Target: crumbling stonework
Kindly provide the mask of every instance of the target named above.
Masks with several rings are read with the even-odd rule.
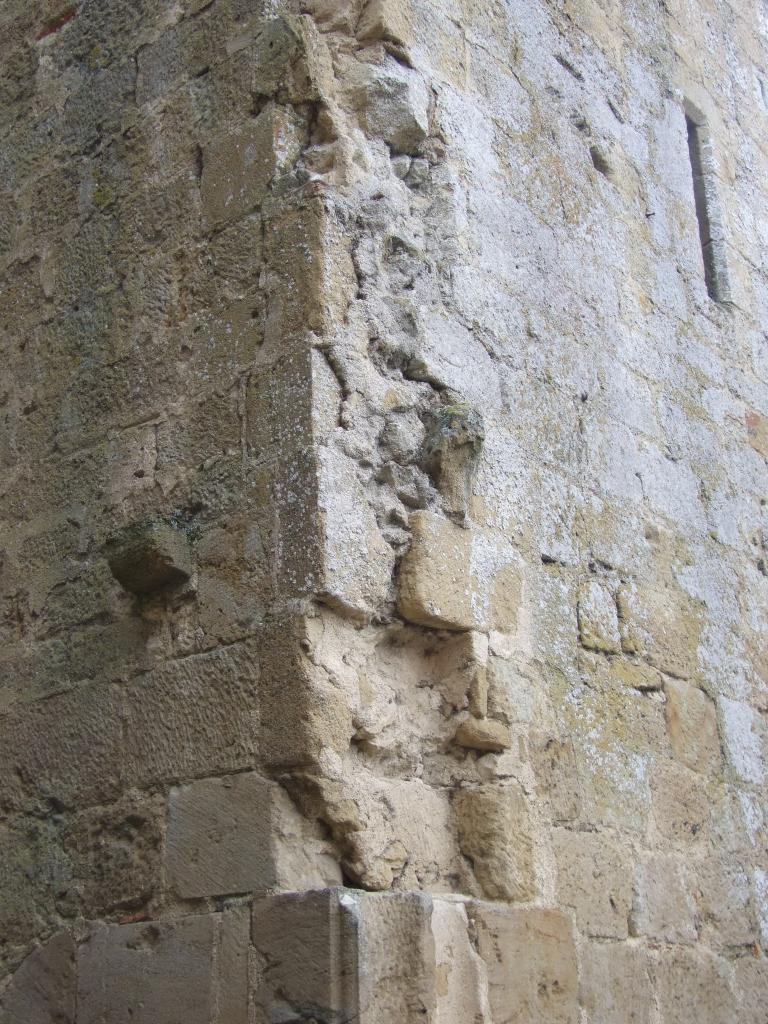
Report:
[[[0,329],[4,356],[0,568],[0,1023],[5,1024],[540,1024],[765,1024],[768,1001],[768,231],[767,224],[768,13],[760,0],[343,0],[8,0],[0,10]]]

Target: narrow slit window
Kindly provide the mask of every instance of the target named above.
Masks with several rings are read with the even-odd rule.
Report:
[[[716,179],[711,163],[711,155],[708,151],[708,141],[705,134],[705,126],[686,113],[687,136],[693,183],[693,192],[703,261],[705,282],[708,294],[715,301],[722,303],[730,301],[723,235],[717,200]]]

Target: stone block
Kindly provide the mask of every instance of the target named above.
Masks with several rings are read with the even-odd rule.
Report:
[[[697,936],[694,903],[687,883],[684,862],[678,857],[662,854],[643,854],[636,867],[635,896],[631,922],[633,934],[642,935],[659,942],[694,942]]]
[[[491,751],[500,752],[510,747],[511,739],[509,727],[500,722],[493,719],[482,719],[471,717],[461,722],[454,735],[454,742],[461,747],[482,751]]]
[[[413,39],[413,13],[411,0],[368,0],[364,7],[357,24],[356,34],[358,39],[366,42],[381,39],[403,47],[410,45]]]
[[[76,993],[75,970],[75,943],[72,935],[65,931],[58,933],[42,945],[35,948],[24,960],[13,976],[8,986],[0,995],[0,1024],[75,1024]]]
[[[735,987],[738,997],[738,1024],[764,1024],[768,1002],[768,958],[764,955],[759,957],[752,951],[734,961],[734,972]]]
[[[459,630],[480,629],[486,624],[479,621],[475,609],[471,571],[472,533],[431,512],[420,511],[412,514],[409,523],[412,534],[412,545],[401,564],[399,577],[398,608],[403,617],[420,625]]]
[[[632,875],[631,862],[628,849],[605,833],[578,832],[556,829],[553,836],[553,845],[557,869],[558,902],[574,910],[577,927],[583,935],[596,938],[626,939],[628,935],[628,924],[632,895]]]
[[[521,909],[502,909],[479,903],[470,905],[469,913],[475,929],[477,948],[487,969],[489,1006],[492,1021],[523,1021],[527,1024],[576,1024],[579,1020],[577,959],[571,923],[567,916],[556,910],[539,908]]]
[[[666,589],[642,587],[633,584],[622,587],[616,596],[621,632],[621,645],[623,652],[641,654],[656,668],[677,678],[689,678],[695,675],[698,668],[698,650],[703,621],[702,608],[677,586],[670,584]]]
[[[203,213],[209,225],[213,227],[234,222],[248,214],[262,202],[274,177],[289,170],[300,153],[303,140],[303,129],[299,120],[285,108],[269,103],[253,121],[240,126],[217,138],[204,149],[201,189]]]
[[[578,612],[579,637],[582,645],[587,648],[607,653],[615,653],[620,650],[621,642],[616,604],[613,595],[607,586],[595,580],[591,580],[582,584],[579,591]]]
[[[715,706],[712,700],[700,689],[682,680],[668,679],[664,687],[667,700],[665,707],[667,729],[674,754],[686,767],[698,772],[717,771],[721,763],[721,752]]]
[[[698,1024],[731,1024],[738,1019],[729,967],[726,961],[714,956],[706,950],[689,950],[679,947],[667,947],[662,951],[660,962],[656,969],[658,1007],[664,1024],[691,1024],[694,1020]]]
[[[340,889],[275,895],[253,902],[252,943],[261,967],[254,995],[255,1007],[265,1021],[281,1021],[318,1019],[334,1024],[356,1017],[359,1011],[358,970],[359,922],[356,899]]]
[[[122,925],[96,925],[78,950],[77,1024],[179,1024],[248,1024],[247,959],[242,953],[248,941],[248,917],[238,910],[232,912],[185,917],[167,921],[154,921]],[[219,992],[224,990],[226,998],[220,1002]]]
[[[608,943],[591,941],[579,945],[581,967],[579,987],[581,1004],[586,1011],[588,1020],[601,1024],[649,1024],[653,1019],[653,991],[649,971],[649,958],[643,946],[612,942]]]
[[[185,899],[282,888],[289,889],[319,888],[341,882],[340,870],[328,847],[315,835],[280,786],[254,773],[242,773],[221,778],[204,779],[173,788],[169,794],[165,860],[167,881],[175,893]]]
[[[521,901],[533,898],[536,894],[536,880],[533,856],[533,845],[527,804],[522,788],[517,782],[501,785],[486,785],[475,788],[459,790],[454,797],[453,806],[456,816],[460,848],[463,854],[471,860],[475,875],[485,895],[491,899]]]
[[[710,803],[699,776],[683,766],[672,762],[657,764],[651,779],[652,814],[659,834],[666,840],[683,850],[706,841],[709,833]]]
[[[555,737],[535,738],[532,748],[532,758],[537,781],[537,794],[547,802],[553,823],[572,821],[580,817],[583,795],[575,753],[572,739],[561,740]]]
[[[351,102],[359,111],[362,124],[369,138],[382,138],[395,152],[412,154],[425,139],[429,130],[429,92],[422,76],[415,70],[392,61],[382,65],[358,63],[347,70],[346,78]]]

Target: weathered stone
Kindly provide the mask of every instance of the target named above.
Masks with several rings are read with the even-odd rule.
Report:
[[[181,1019],[192,1024],[246,1024],[248,1016],[247,985],[248,959],[241,952],[248,933],[248,917],[235,910],[231,912],[193,916],[167,921],[150,921],[120,926],[96,925],[78,951],[77,1024],[96,1024],[103,1020],[144,1024],[174,1024]],[[218,995],[223,983],[227,996],[220,1005]],[[238,940],[231,932],[239,931]]]
[[[476,930],[478,950],[485,963],[488,974],[489,1001],[492,1020],[524,1020],[534,1024],[575,1024],[579,1020],[577,959],[571,923],[565,915],[553,909],[501,909],[478,903],[471,905],[470,914]]]
[[[324,843],[311,830],[279,785],[253,773],[243,773],[226,777],[201,780],[172,789],[169,796],[168,823],[165,844],[165,867],[168,884],[181,898],[195,898],[282,888],[291,889],[318,888],[339,883],[341,878],[338,866]]]
[[[721,754],[715,706],[703,691],[685,682],[678,680],[669,680],[664,684],[667,701],[665,709],[667,725],[673,750],[677,758],[690,769],[701,772],[716,770],[720,765]]]
[[[17,970],[8,986],[0,995],[0,1024],[75,1024],[76,996],[75,971],[75,940],[70,932],[60,932],[30,953]]]
[[[608,943],[591,941],[580,944],[580,956],[581,968],[579,982],[580,1002],[591,1019],[606,1024],[651,1024],[653,1010],[653,992],[650,973],[651,967],[647,953],[641,946],[612,942]]]
[[[486,751],[500,751],[508,748],[511,744],[510,729],[502,723],[492,719],[468,718],[459,725],[454,735],[454,742],[460,746],[471,749]]]
[[[628,935],[628,921],[631,904],[632,883],[628,849],[605,834],[569,831],[557,828],[554,833],[553,843],[557,869],[557,884],[558,898],[566,906],[573,908],[578,928],[584,935],[597,938],[625,939]]]
[[[416,512],[411,515],[409,522],[412,535],[412,546],[401,563],[398,594],[398,609],[404,618],[421,625],[452,629],[465,630],[481,628],[483,623],[478,621],[474,610],[471,559],[472,535],[470,531],[460,528],[448,520],[428,512]]]
[[[694,942],[697,936],[694,905],[685,862],[677,857],[660,854],[651,854],[643,856],[638,865],[635,883],[635,901],[632,913],[632,932],[660,942]]]
[[[728,964],[705,950],[689,950],[679,947],[668,947],[663,951],[660,964],[656,969],[657,979],[658,1005],[664,1021],[670,1024],[687,1024],[691,1021],[698,1021],[702,1024],[731,1024],[736,1018],[736,1008]]]
[[[453,801],[462,853],[472,861],[474,873],[485,895],[491,899],[519,901],[533,898],[536,894],[536,880],[533,856],[533,845],[528,807],[520,785],[511,783],[502,785],[488,785],[458,791]]]

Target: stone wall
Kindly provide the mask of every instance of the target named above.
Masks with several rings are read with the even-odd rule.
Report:
[[[227,0],[36,2],[2,8],[0,200],[3,443],[0,696],[0,1022],[130,1024],[404,1024],[626,1024],[764,1024],[768,993],[768,490],[767,181],[768,16],[762,0],[527,0]]]

